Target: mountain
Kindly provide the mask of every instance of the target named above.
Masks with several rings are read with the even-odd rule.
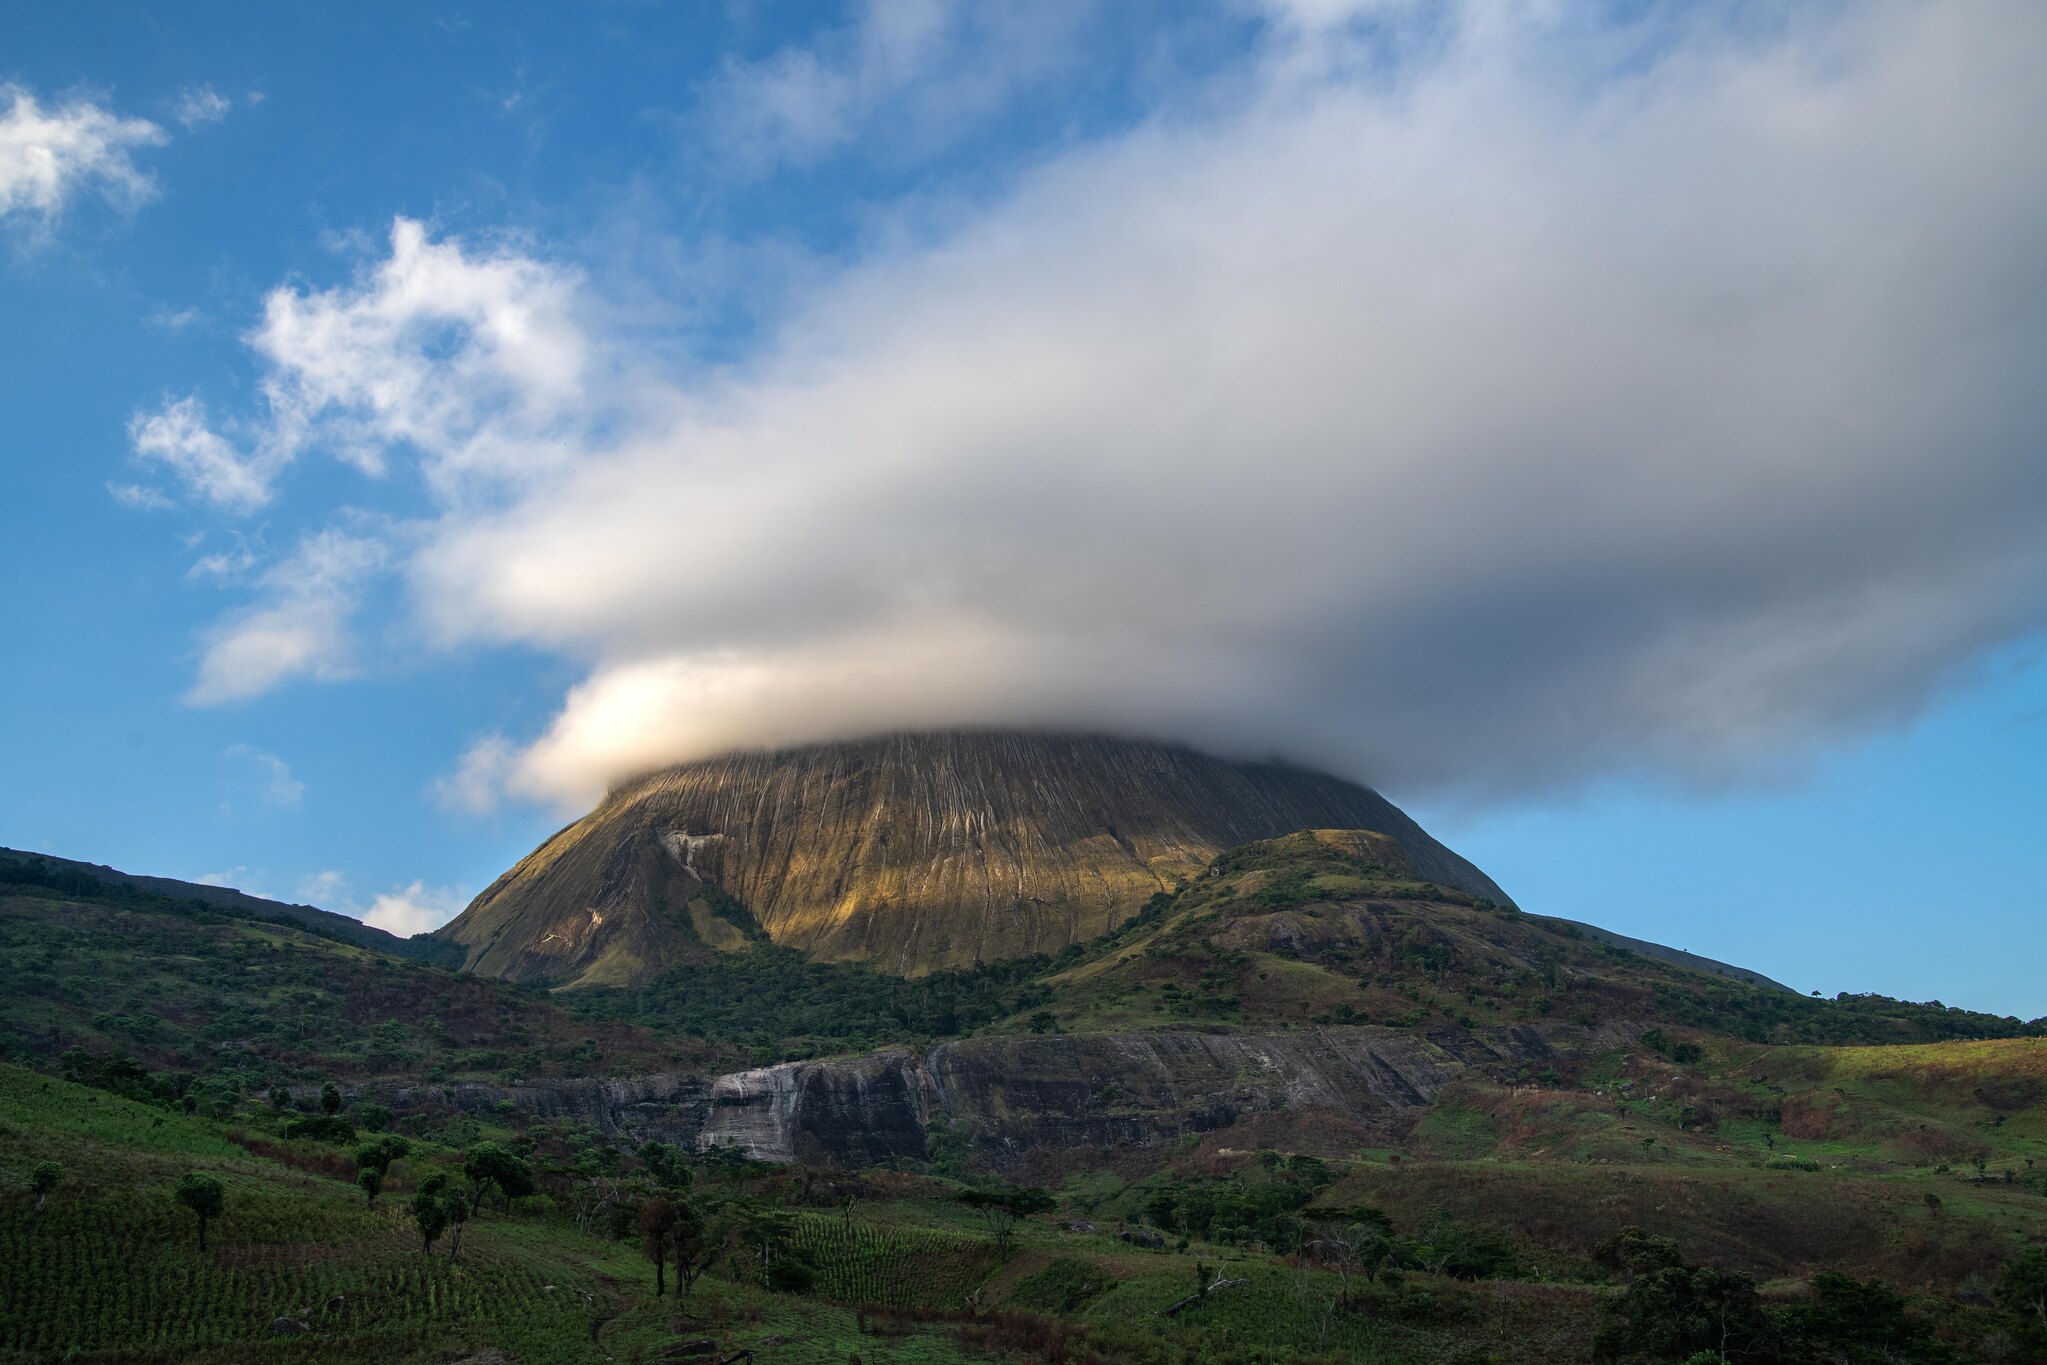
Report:
[[[465,967],[485,974],[564,985],[620,985],[644,982],[669,965],[744,944],[751,927],[820,961],[862,960],[906,977],[1040,953],[1098,937],[1134,916],[1147,900],[1197,875],[1224,849],[1309,828],[1369,829],[1388,836],[1415,877],[1507,906],[1512,902],[1484,873],[1435,840],[1377,792],[1326,774],[1275,764],[1226,761],[1171,744],[1117,738],[1006,732],[934,732],[765,752],[742,752],[670,768],[625,784],[498,879],[438,936],[465,949]]]
[[[381,953],[450,966],[460,959],[446,945],[423,934],[404,939],[356,919],[305,904],[280,902],[251,895],[233,888],[123,872],[112,867],[8,848],[0,848],[0,878],[16,884],[37,884],[64,891],[89,893],[96,887],[125,888],[168,899],[200,902],[240,917],[286,921]]]

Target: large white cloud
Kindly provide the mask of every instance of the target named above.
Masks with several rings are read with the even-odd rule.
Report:
[[[1698,17],[1588,33],[1511,6],[1471,6],[1384,61],[1401,34],[1310,7],[1276,32],[1258,78],[1049,161],[972,219],[853,264],[738,368],[650,383],[584,322],[575,271],[503,250],[479,253],[401,225],[390,262],[344,291],[275,295],[259,347],[272,365],[271,442],[422,453],[441,498],[405,563],[421,619],[442,643],[530,643],[589,663],[550,730],[519,753],[494,744],[464,771],[464,802],[491,773],[519,792],[574,804],[625,772],[726,747],[938,723],[1092,724],[1300,758],[1404,789],[1555,786],[1626,768],[1717,779],[1793,762],[1815,741],[1905,714],[1986,650],[2041,625],[2047,605],[2047,288],[2036,255],[2047,226],[2047,181],[2031,143],[2047,119],[2047,12],[2032,4],[1883,4],[1739,22]],[[435,347],[412,344],[389,277],[432,255],[447,280],[489,275]]]
[[[90,187],[121,204],[137,203],[155,193],[154,181],[132,161],[132,150],[164,142],[164,131],[146,120],[121,117],[93,100],[78,97],[48,108],[23,87],[0,82],[0,166],[0,219],[17,214],[33,216],[46,224],[55,219],[81,190]]]

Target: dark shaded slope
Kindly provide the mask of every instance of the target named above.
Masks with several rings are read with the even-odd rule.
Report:
[[[439,935],[465,948],[467,967],[488,974],[580,985],[636,982],[706,946],[699,884],[735,897],[774,940],[826,960],[864,960],[905,975],[1050,951],[1098,936],[1126,920],[1151,896],[1197,874],[1224,848],[1311,827],[1374,829],[1397,841],[1417,877],[1506,904],[1500,888],[1375,792],[1328,775],[1276,765],[1229,762],[1168,744],[1110,738],[991,732],[945,732],[731,755],[672,768],[625,785],[502,877]]]
[[[461,960],[444,942],[424,934],[403,939],[353,918],[307,905],[279,902],[254,896],[232,888],[122,872],[110,867],[31,852],[0,848],[0,878],[18,884],[34,884],[67,891],[88,891],[97,886],[125,887],[174,900],[196,901],[243,916],[291,922],[372,950],[417,961],[453,966]]]

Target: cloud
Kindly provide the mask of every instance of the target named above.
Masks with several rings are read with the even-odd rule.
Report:
[[[1045,162],[975,214],[873,248],[783,320],[772,342],[734,366],[658,379],[623,363],[578,272],[530,250],[480,252],[400,222],[389,260],[334,294],[286,296],[286,315],[337,321],[258,333],[281,443],[414,452],[437,498],[397,562],[433,641],[535,646],[588,668],[544,734],[512,755],[490,740],[448,782],[467,801],[477,781],[573,806],[628,772],[726,748],[937,724],[1037,724],[1128,730],[1332,767],[1405,793],[1552,790],[1623,772],[1710,783],[1779,774],[1841,735],[1905,718],[1989,651],[2047,623],[2046,283],[2035,264],[2047,203],[2030,142],[2047,117],[2047,11],[2017,2],[1966,7],[1892,3],[1790,14],[1771,27],[1695,7],[1603,27],[1508,5],[1273,24],[1256,74]],[[456,310],[440,349],[413,341],[403,279],[429,259],[494,299],[530,299],[515,344],[488,341],[489,308]],[[1431,23],[1392,66],[1372,60],[1399,23]]]
[[[177,99],[175,107],[175,118],[188,129],[222,121],[231,109],[234,101],[217,92],[209,84],[186,88]]]
[[[205,404],[194,396],[170,402],[150,415],[137,414],[129,423],[129,439],[139,462],[164,466],[194,494],[230,510],[249,513],[269,502],[275,462],[247,458],[208,426]]]
[[[331,529],[306,537],[290,556],[261,575],[262,597],[254,604],[216,625],[207,637],[197,679],[185,699],[198,706],[253,698],[292,677],[339,678],[351,673],[351,623],[361,586],[383,565],[389,549],[381,538]]]
[[[429,887],[417,880],[408,885],[380,894],[360,917],[364,923],[402,937],[428,932],[446,923],[459,913],[469,898],[466,894],[453,888]]]
[[[339,901],[347,895],[347,877],[338,870],[323,870],[301,879],[297,893],[302,902],[318,906]]]
[[[258,797],[262,804],[273,809],[297,808],[301,803],[306,789],[304,783],[294,776],[288,764],[275,755],[244,743],[236,743],[225,750],[224,756],[248,768],[256,781]]]
[[[506,780],[518,765],[518,748],[501,734],[490,734],[478,738],[465,750],[454,773],[436,779],[428,789],[444,809],[469,814],[488,814],[499,806]]]
[[[895,155],[942,146],[996,111],[1015,90],[1058,73],[1072,58],[1090,6],[1061,0],[987,0],[971,5],[952,0],[866,0],[845,26],[823,32],[807,44],[789,44],[757,61],[729,60],[701,92],[706,146],[725,170],[761,176],[781,166],[805,166],[855,142],[867,129],[887,125],[885,144]]]
[[[323,870],[301,879],[297,893],[302,901],[358,919],[371,926],[402,937],[428,932],[450,921],[467,903],[471,895],[459,888],[431,887],[417,880],[375,896],[367,907],[353,897],[348,877],[338,870]]]
[[[49,226],[80,191],[89,187],[121,207],[137,205],[155,194],[154,182],[131,160],[132,149],[160,144],[166,140],[161,128],[145,120],[121,118],[99,103],[77,97],[47,110],[28,90],[0,82],[0,103],[7,107],[0,115],[0,219],[30,214]]]
[[[395,448],[416,454],[442,492],[530,477],[554,465],[570,439],[581,435],[586,342],[570,310],[576,276],[507,250],[466,252],[460,244],[430,241],[423,224],[401,218],[392,225],[389,256],[342,287],[320,293],[281,287],[267,295],[262,322],[246,339],[267,365],[262,416],[243,423],[247,440],[239,446],[214,428],[202,400],[188,395],[130,419],[130,437],[137,459],[166,466],[191,493],[230,510],[248,512],[269,502],[277,476],[309,448],[317,447],[374,476],[384,473],[386,452]]]
[[[110,482],[106,485],[110,495],[124,505],[137,510],[167,510],[175,505],[171,499],[156,489],[134,484],[119,484]]]

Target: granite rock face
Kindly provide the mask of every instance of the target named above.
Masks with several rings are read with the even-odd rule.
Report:
[[[566,985],[636,983],[715,945],[707,941],[703,894],[711,887],[741,902],[771,938],[822,960],[863,960],[903,976],[1052,950],[1098,936],[1132,916],[1150,896],[1196,875],[1223,849],[1304,829],[1374,830],[1397,841],[1416,877],[1508,904],[1498,886],[1374,791],[1327,775],[1277,765],[1228,762],[1173,745],[1113,738],[996,732],[942,732],[726,756],[664,770],[619,787],[591,814],[560,832],[490,886],[438,937],[463,948],[468,971]]]
[[[1432,1102],[1444,1087],[1478,1069],[1540,1061],[1592,1040],[1583,1029],[1519,1027],[1424,1036],[1407,1030],[1361,1026],[1278,1034],[1220,1034],[1174,1031],[1074,1037],[1002,1037],[943,1043],[920,1053],[900,1049],[854,1059],[795,1062],[716,1078],[699,1147],[737,1146],[759,1159],[863,1166],[888,1156],[926,1157],[929,1127],[938,1119],[967,1136],[981,1155],[1001,1165],[1036,1149],[1158,1145],[1186,1135],[1222,1130],[1253,1116],[1289,1113],[1333,1114],[1375,1128]]]
[[[478,1116],[495,1114],[504,1103],[539,1119],[573,1118],[631,1146],[653,1140],[691,1147],[698,1145],[711,1108],[712,1081],[707,1077],[685,1073],[659,1073],[640,1076],[542,1080],[523,1085],[501,1085],[469,1081],[443,1083],[377,1082],[342,1086],[344,1102],[373,1101],[403,1115],[442,1111]],[[317,1096],[317,1086],[292,1087],[294,1098],[310,1100]]]

